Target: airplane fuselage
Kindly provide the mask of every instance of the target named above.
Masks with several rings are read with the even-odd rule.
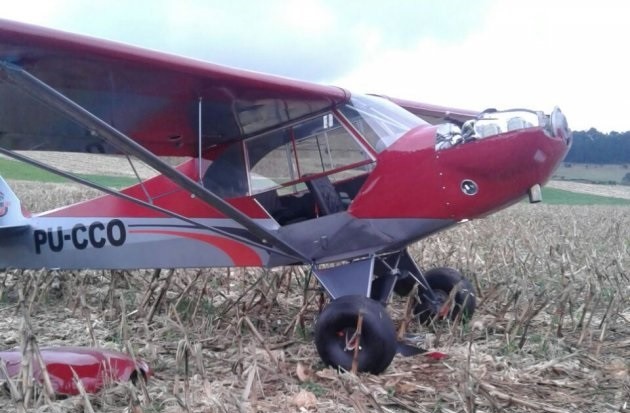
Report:
[[[315,263],[335,261],[402,249],[409,244],[463,221],[478,218],[521,200],[531,188],[545,183],[568,150],[570,137],[566,128],[551,132],[542,127],[521,128],[441,149],[436,148],[436,136],[439,127],[430,125],[414,128],[379,154],[374,167],[345,211],[281,225],[251,196],[228,200],[261,226],[271,231]],[[0,241],[0,267],[31,268],[115,268],[271,266],[299,263],[295,258],[276,254],[247,239],[234,222],[158,176],[144,183],[143,190],[155,196],[154,203],[188,217],[201,226],[180,221],[111,195],[63,208],[28,219],[28,228],[13,232],[5,231]],[[196,161],[192,160],[178,169],[195,180]],[[122,191],[134,197],[142,197],[141,187],[135,186]],[[203,228],[219,228],[226,233],[243,237],[240,241]]]

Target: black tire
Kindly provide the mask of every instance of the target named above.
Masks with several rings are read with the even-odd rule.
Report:
[[[367,297],[356,295],[348,295],[334,300],[324,308],[317,321],[315,329],[315,344],[322,361],[326,364],[335,368],[341,367],[346,370],[351,370],[355,350],[346,348],[346,342],[356,329],[359,311],[363,313],[362,331],[358,356],[358,371],[378,374],[382,372],[388,367],[396,353],[397,344],[394,324],[383,306],[378,302]]]
[[[448,317],[452,321],[456,320],[461,311],[460,321],[466,322],[472,318],[476,308],[476,298],[473,286],[468,279],[462,276],[460,272],[452,268],[443,267],[430,270],[425,273],[424,277],[436,296],[445,304],[454,288],[458,288],[453,297],[453,305],[449,310]],[[427,303],[422,301],[423,287],[419,284],[418,291],[418,302],[414,309],[414,313],[422,324],[427,325],[444,318],[439,316],[436,312],[434,308]]]

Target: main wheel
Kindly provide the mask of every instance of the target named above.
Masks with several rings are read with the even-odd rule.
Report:
[[[340,297],[334,300],[324,308],[317,321],[315,329],[315,344],[322,361],[326,364],[336,368],[341,367],[347,370],[351,370],[356,346],[359,346],[358,357],[358,371],[379,374],[387,368],[395,355],[397,346],[395,329],[392,321],[385,309],[379,302],[363,296],[354,295]],[[359,312],[363,313],[363,318],[360,339],[356,334]]]
[[[418,288],[418,303],[413,310],[420,322],[427,325],[434,321],[449,318],[454,321],[461,312],[461,320],[465,322],[473,316],[476,308],[476,299],[473,287],[469,280],[462,276],[457,270],[445,267],[443,268],[437,268],[427,271],[424,275],[426,281],[432,290],[437,300],[433,305],[423,298],[423,294],[425,290],[420,284]],[[454,288],[457,291],[451,294]],[[453,299],[449,300],[452,294]]]

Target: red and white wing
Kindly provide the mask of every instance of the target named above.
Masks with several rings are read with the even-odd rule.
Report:
[[[200,157],[231,142],[236,142],[309,116],[329,110],[347,100],[349,96],[343,89],[234,69],[120,44],[4,20],[0,21],[0,151],[17,159],[86,184],[85,180],[61,173],[24,156],[16,151],[92,152],[109,154],[122,153],[147,164],[181,189],[243,227],[257,245],[277,249],[294,257],[305,259],[300,253],[254,219],[251,215],[199,184],[199,178],[170,166],[160,156]],[[121,192],[117,196],[124,197],[126,211],[130,202],[185,220],[191,216],[188,212],[181,215],[155,204],[153,194],[148,194],[146,185],[140,184],[138,197]],[[225,231],[214,228],[215,232],[228,236]]]
[[[313,113],[324,111],[347,99],[349,95],[342,89],[225,67],[121,44],[0,19],[0,62],[21,68],[115,128],[158,156],[197,156],[200,124],[203,149],[226,142],[242,139]],[[12,86],[10,82],[0,81],[0,98],[3,108],[0,114],[0,146],[13,150],[42,150],[115,153],[119,151],[90,138],[84,127],[61,117],[47,106],[30,102],[32,98]],[[26,114],[23,109],[25,102],[30,106]]]

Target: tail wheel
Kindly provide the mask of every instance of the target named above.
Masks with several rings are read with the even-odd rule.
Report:
[[[469,280],[464,277],[457,270],[450,268],[436,268],[426,272],[424,275],[426,281],[433,292],[437,301],[432,304],[422,297],[424,290],[421,284],[418,287],[418,303],[413,310],[420,322],[427,325],[437,320],[449,319],[453,321],[461,314],[460,319],[464,322],[472,318],[476,308],[476,299],[473,286]]]
[[[394,324],[382,305],[376,301],[366,297],[357,295],[348,295],[334,300],[324,308],[318,319],[315,329],[315,344],[322,361],[326,364],[336,368],[341,367],[347,370],[351,369],[356,347],[358,346],[358,371],[379,374],[387,368],[395,355],[397,346]],[[359,313],[363,314],[361,333],[359,338],[356,333]]]

